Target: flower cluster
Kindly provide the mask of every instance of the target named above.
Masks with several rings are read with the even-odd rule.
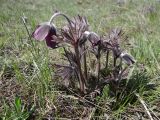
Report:
[[[129,66],[136,62],[133,57],[123,50],[121,49],[120,45],[121,37],[123,33],[121,29],[114,29],[109,33],[107,37],[101,36],[94,32],[89,29],[89,25],[87,19],[84,17],[78,16],[73,19],[70,19],[64,14],[58,12],[53,15],[49,21],[41,24],[37,26],[36,30],[34,31],[32,35],[34,39],[41,41],[45,40],[47,46],[53,49],[60,47],[63,47],[64,51],[64,56],[68,62],[68,65],[63,65],[55,64],[55,68],[57,69],[56,75],[60,76],[65,82],[66,87],[71,86],[80,90],[80,93],[84,93],[83,94],[94,91],[96,89],[103,89],[103,86],[107,84],[111,85],[115,84],[115,86],[119,86],[119,82],[116,81],[123,81],[124,72],[126,76],[127,67],[122,64]],[[58,16],[63,16],[67,20],[68,24],[63,27],[58,31],[55,25],[52,23],[54,18]],[[105,55],[105,60],[104,58]]]

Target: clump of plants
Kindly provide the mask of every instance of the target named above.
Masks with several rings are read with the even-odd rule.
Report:
[[[53,48],[51,49],[63,48],[63,54],[64,60],[66,64],[59,64],[55,63],[56,72],[55,70],[55,76],[61,77],[62,83],[65,87],[74,90],[78,95],[83,96],[89,94],[96,95],[101,93],[105,85],[109,85],[110,91],[113,95],[116,95],[116,92],[120,90],[121,82],[128,76],[129,70],[129,66],[135,63],[134,58],[129,54],[121,47],[121,43],[124,39],[122,30],[117,28],[112,30],[108,34],[104,35],[99,35],[90,29],[89,30],[89,25],[86,17],[78,16],[71,19],[64,14],[59,12],[55,12],[49,21],[38,25],[36,29],[32,35],[36,40],[41,41],[45,41],[48,47]],[[54,23],[55,18],[59,16],[63,16],[67,20],[67,24],[59,29],[57,29]]]

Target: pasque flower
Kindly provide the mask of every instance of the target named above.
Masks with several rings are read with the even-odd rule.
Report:
[[[35,37],[36,40],[43,41],[41,40],[46,40],[46,42],[47,46],[52,48],[56,48],[57,44],[58,43],[54,40],[54,36],[56,36],[56,29],[54,25],[49,23],[50,22],[46,22],[44,23],[43,23],[37,26],[36,30],[34,31],[32,35],[34,39]]]
[[[56,30],[56,28],[54,24],[52,24],[53,19],[57,16],[61,15],[64,16],[69,22],[69,19],[64,14],[57,12],[50,18],[49,22],[45,22],[40,24],[36,27],[36,30],[32,33],[32,37],[36,39],[37,40],[41,41],[45,40],[48,47],[50,47],[54,49],[55,48],[57,48],[58,43],[59,42],[54,39],[57,35]]]
[[[135,63],[135,59],[130,55],[127,53],[123,53],[123,51],[120,55],[120,58],[128,65],[134,64]]]
[[[84,34],[86,38],[90,41],[93,46],[97,46],[100,41],[100,37],[94,32],[85,31]]]

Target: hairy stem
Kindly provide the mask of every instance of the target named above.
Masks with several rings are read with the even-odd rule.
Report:
[[[84,52],[83,56],[84,68],[84,73],[85,79],[85,83],[87,83],[88,75],[87,77],[88,73],[87,75],[88,71],[87,73],[87,67],[86,56],[86,52]],[[85,50],[85,44],[83,47],[83,50]]]
[[[108,68],[109,56],[109,51],[108,49],[106,56],[106,61],[105,68],[107,69]]]
[[[78,73],[76,69],[75,71],[75,75],[79,82],[79,80]],[[72,63],[68,56],[67,57],[67,58],[69,62],[72,67],[75,67]],[[64,46],[63,49],[66,55],[67,55],[67,51]]]
[[[100,73],[99,75],[100,69],[100,56],[101,58],[100,51],[100,46],[98,46],[98,52],[97,59],[96,70],[95,74],[96,72],[97,79],[98,81],[96,82],[99,82]]]
[[[115,68],[116,64],[117,56],[116,58],[114,55],[113,61],[113,65]]]
[[[56,13],[52,15],[49,21],[50,25],[52,23],[54,18],[58,16],[62,16],[65,17],[69,24],[71,24],[72,21],[64,14],[59,12],[56,12]]]
[[[82,75],[81,65],[80,61],[79,50],[77,45],[76,44],[74,48],[77,62],[77,66],[79,79],[80,89],[83,94],[85,91],[85,82],[83,74]]]
[[[95,73],[97,77],[97,81],[98,79],[97,83],[99,81],[100,73],[99,75],[100,69],[100,56],[97,60],[96,68],[96,72]]]

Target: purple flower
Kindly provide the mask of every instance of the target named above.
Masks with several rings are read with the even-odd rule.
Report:
[[[84,33],[84,37],[85,37],[90,41],[93,46],[97,46],[98,45],[100,41],[100,37],[95,33],[93,32],[85,31]]]
[[[128,65],[134,64],[135,63],[135,59],[130,55],[127,53],[123,53],[123,51],[120,55],[120,58]]]
[[[37,26],[36,30],[32,33],[32,37],[36,39],[37,40],[41,41],[45,40],[48,47],[50,47],[54,49],[55,48],[56,48],[58,43],[54,40],[54,36],[56,36],[56,29],[54,25],[49,23],[50,22],[46,22],[44,23],[43,23]]]

